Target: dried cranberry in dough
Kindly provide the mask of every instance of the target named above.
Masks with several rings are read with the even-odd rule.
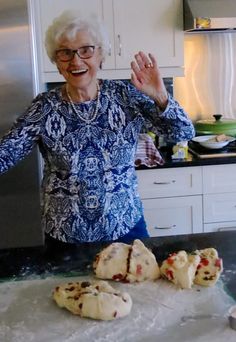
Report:
[[[160,270],[154,254],[143,244],[140,240],[136,239],[131,247],[131,251],[130,253],[127,274],[126,279],[130,282],[135,282],[135,281],[139,282],[147,280],[154,280],[160,277]]]
[[[127,262],[130,251],[130,247],[128,244],[120,243],[112,243],[98,254],[93,264],[94,271],[97,277],[101,279],[110,279],[118,281],[125,279],[127,272]]]
[[[160,268],[161,274],[164,278],[183,288],[190,288],[192,287],[197,267],[200,261],[200,257],[197,255],[189,255],[184,251],[180,251],[172,254],[165,260],[164,260]]]
[[[200,250],[196,250],[194,253],[200,256],[200,261],[197,268],[195,275],[194,283],[199,285],[206,286],[212,286],[216,283],[220,276],[223,270],[223,262],[221,258],[219,258],[217,250],[213,248],[205,248],[207,249]]]
[[[132,282],[138,282],[146,280],[155,280],[160,276],[160,272],[158,264],[154,255],[140,240],[136,239],[131,246],[123,243],[113,243],[100,252],[97,256],[93,264],[95,274],[98,278],[105,279],[110,279],[115,281]]]

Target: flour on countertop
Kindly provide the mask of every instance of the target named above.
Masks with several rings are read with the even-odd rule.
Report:
[[[133,299],[133,305],[130,315],[125,318],[112,321],[96,321],[75,316],[65,310],[58,308],[52,299],[52,291],[58,284],[72,281],[91,280],[91,277],[56,278],[51,278],[0,283],[0,341],[9,342],[81,342],[118,342],[140,342],[145,340],[149,342],[163,341],[168,342],[173,341],[173,334],[175,342],[207,342],[211,340],[218,342],[235,342],[235,332],[228,327],[227,312],[229,307],[236,303],[224,290],[220,280],[215,287],[206,288],[195,285],[192,289],[182,290],[164,280],[160,279],[154,282],[147,282],[134,284],[110,283],[120,291],[127,291]]]

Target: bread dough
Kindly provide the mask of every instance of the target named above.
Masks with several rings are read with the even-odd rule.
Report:
[[[220,276],[223,270],[223,262],[221,258],[219,258],[217,250],[213,248],[208,248],[201,250],[197,250],[193,253],[200,256],[200,261],[196,271],[195,280],[194,278],[194,283],[197,284],[204,286],[212,286],[216,283]]]
[[[99,320],[113,320],[117,318],[124,317],[130,313],[132,305],[132,301],[130,295],[127,293],[122,293],[116,290],[105,281],[90,282],[84,281],[86,282],[71,282],[59,285],[53,290],[53,298],[59,307],[65,308],[74,314],[83,317],[87,317]]]
[[[131,246],[123,243],[113,243],[107,247],[98,254],[94,263],[93,262],[94,271],[97,277],[103,279],[111,279],[117,281],[131,282],[157,279],[160,275],[160,272],[158,264],[154,255],[140,240],[136,239]]]
[[[119,281],[125,279],[127,272],[128,262],[128,258],[130,251],[130,245],[122,243],[112,243],[98,254],[97,255],[95,260],[93,264],[94,271],[97,277],[101,279],[110,279]]]
[[[160,270],[154,254],[147,248],[145,246],[140,240],[136,239],[131,247],[130,257],[128,263],[128,269],[126,279],[130,282],[136,282],[134,281],[140,282],[146,280],[154,280],[160,277]]]
[[[200,256],[196,254],[197,255],[189,255],[184,251],[179,251],[179,252],[171,254],[167,259],[163,261],[160,270],[162,276],[177,285],[183,288],[187,289],[192,287],[197,267],[200,261]]]

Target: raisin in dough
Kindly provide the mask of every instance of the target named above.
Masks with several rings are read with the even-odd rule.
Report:
[[[157,279],[160,275],[160,272],[158,264],[154,255],[139,239],[133,241],[133,245],[129,245],[122,243],[113,243],[107,247],[96,256],[96,259],[93,265],[95,274],[98,278],[105,279],[111,279],[117,281],[131,282]]]
[[[160,277],[160,270],[154,254],[147,248],[145,246],[140,240],[136,239],[131,247],[131,251],[129,257],[127,274],[126,279],[129,282],[139,282],[147,280],[154,280]]]
[[[97,277],[103,279],[124,280],[126,276],[127,272],[127,264],[128,258],[130,251],[130,247],[128,244],[120,243],[112,243],[98,254],[97,255],[95,260],[93,264],[94,271]]]
[[[53,298],[59,307],[65,308],[74,314],[82,317],[86,317],[99,320],[112,320],[126,316],[131,312],[132,302],[130,295],[127,293],[122,293],[116,290],[105,281],[98,281],[93,283],[87,282],[71,282],[57,286],[53,292]]]
[[[171,254],[167,259],[163,261],[160,270],[163,277],[169,280],[182,288],[186,289],[192,287],[197,267],[200,261],[200,255],[189,255],[184,251],[179,251],[179,252]]]
[[[207,249],[199,250],[195,251],[194,253],[200,256],[200,262],[197,268],[196,274],[195,276],[194,283],[199,285],[206,286],[212,286],[216,283],[219,278],[221,273],[223,270],[223,263],[221,258],[219,258],[218,253],[215,248],[205,248]]]

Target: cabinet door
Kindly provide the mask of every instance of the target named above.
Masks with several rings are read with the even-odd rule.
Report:
[[[63,11],[68,10],[76,10],[81,11],[82,15],[96,14],[101,20],[103,19],[102,0],[65,0],[40,0],[39,5],[39,24],[41,28],[41,32],[39,32],[41,37],[40,41],[42,45],[42,56],[43,72],[54,72],[58,70],[55,65],[51,63],[51,62],[47,56],[44,46],[45,33],[48,27],[52,22],[54,18],[60,15]],[[108,65],[110,64],[109,56],[107,60]]]
[[[202,232],[202,196],[186,196],[188,197],[169,198],[155,199],[151,199],[143,200],[144,214],[150,236],[163,236],[185,234],[199,233]]]
[[[159,66],[164,68],[169,67],[183,66],[183,41],[184,37],[183,30],[183,21],[182,0],[145,0],[113,0],[114,11],[113,9],[114,19],[115,49],[116,69],[125,69],[130,68],[130,63],[133,58],[134,54],[141,50],[147,53],[150,52],[156,56]]]
[[[168,197],[190,195],[195,195],[202,194],[202,171],[201,167],[182,167],[178,168],[168,168],[148,170],[141,170],[137,171],[138,182],[139,186],[139,193],[142,199],[164,197]]]
[[[236,193],[225,193],[223,194],[215,194],[203,195],[204,217],[204,222],[206,223],[234,221],[236,220]]]
[[[219,165],[203,166],[203,193],[206,194],[223,193],[232,192],[236,192],[236,176],[235,178],[236,170],[236,164],[227,164],[223,165]]]
[[[204,232],[213,232],[230,231],[235,231],[236,229],[236,221],[231,221],[233,222],[226,222],[212,223],[204,224]]]

